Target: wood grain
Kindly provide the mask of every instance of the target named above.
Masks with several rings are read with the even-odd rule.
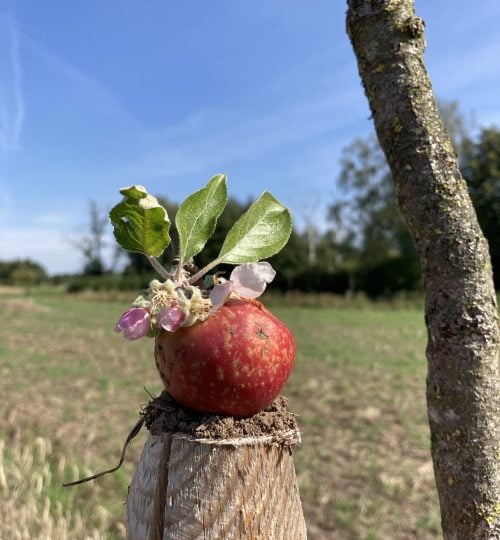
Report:
[[[158,436],[150,435],[144,449],[130,489],[127,504],[128,539],[133,540],[173,539],[178,540],[211,539],[252,539],[301,540],[306,538],[306,530],[290,446],[278,443],[272,437],[220,440],[197,439],[180,433],[164,433]],[[287,442],[300,440],[299,432],[286,434]]]

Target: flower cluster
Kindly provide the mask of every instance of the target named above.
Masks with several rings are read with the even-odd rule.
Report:
[[[208,277],[201,288],[197,286],[188,284],[184,278],[176,282],[174,274],[163,282],[153,280],[146,291],[142,292],[133,303],[131,308],[123,314],[115,327],[115,331],[120,332],[129,340],[136,340],[145,336],[156,337],[163,331],[174,332],[180,328],[191,326],[196,323],[204,321],[222,307],[229,298],[243,298],[254,299],[261,295],[267,286],[274,278],[275,272],[269,263],[265,262],[256,263],[245,263],[234,268],[228,281],[217,275]]]

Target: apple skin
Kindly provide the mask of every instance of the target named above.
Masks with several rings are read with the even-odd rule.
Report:
[[[197,412],[246,417],[265,409],[279,394],[290,374],[295,360],[296,348],[294,337],[289,329],[260,303],[254,300],[231,300],[205,321],[173,332],[163,332],[155,341],[155,362],[166,390],[183,406]]]

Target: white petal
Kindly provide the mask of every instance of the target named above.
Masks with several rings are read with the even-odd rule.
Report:
[[[233,288],[233,283],[230,281],[228,281],[214,286],[210,293],[210,300],[214,306],[213,309],[216,310],[220,308],[224,303],[227,298],[230,294]]]
[[[274,279],[276,272],[268,262],[259,262],[257,263],[245,263],[235,268],[231,273],[230,280],[233,284],[233,291],[246,298],[255,298],[259,296],[264,292],[266,285]]]

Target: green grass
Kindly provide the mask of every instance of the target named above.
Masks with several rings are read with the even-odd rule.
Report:
[[[422,312],[415,309],[382,309],[362,303],[362,309],[279,305],[272,301],[272,310],[294,331],[298,347],[296,365],[284,392],[290,399],[289,408],[297,414],[303,441],[294,454],[310,538],[371,539],[439,538],[439,515],[429,457],[428,431],[425,410],[425,332]],[[125,437],[135,422],[141,406],[148,401],[147,391],[159,394],[162,385],[154,367],[152,340],[130,343],[112,331],[116,320],[127,306],[125,302],[70,297],[48,290],[34,292],[32,298],[13,294],[0,294],[0,393],[0,436],[7,448],[21,442],[29,448],[38,436],[51,442],[50,481],[43,486],[54,510],[59,502],[65,512],[82,511],[83,531],[97,530],[105,538],[123,538],[125,495],[146,436],[143,432],[131,446],[125,467],[115,475],[108,475],[90,485],[74,488],[70,493],[58,486],[76,475],[71,466],[95,472],[116,464]],[[6,452],[5,468],[15,467]]]

